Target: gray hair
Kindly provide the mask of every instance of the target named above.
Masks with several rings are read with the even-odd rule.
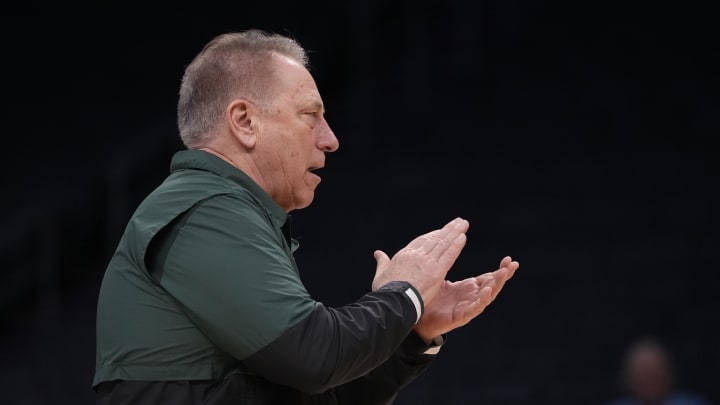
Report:
[[[234,99],[243,98],[257,104],[261,110],[267,111],[271,107],[272,72],[271,56],[276,53],[292,58],[307,67],[308,61],[306,52],[296,40],[279,34],[275,34],[253,29],[248,31],[221,34],[212,39],[191,62],[187,67],[182,78],[177,109],[177,124],[181,139],[187,148],[192,149],[202,147],[212,136],[217,126],[222,122],[227,105]]]

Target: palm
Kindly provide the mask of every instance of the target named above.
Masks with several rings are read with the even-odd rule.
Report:
[[[507,257],[502,260],[498,270],[455,282],[444,281],[437,293],[431,302],[427,303],[423,316],[414,329],[427,341],[466,324],[481,313],[495,299],[507,280],[512,277],[519,264]]]
[[[482,312],[489,302],[490,293],[487,289],[483,292],[475,278],[470,278],[455,282],[445,281],[433,301],[425,309],[425,313],[416,327],[430,336],[437,336],[464,325]]]

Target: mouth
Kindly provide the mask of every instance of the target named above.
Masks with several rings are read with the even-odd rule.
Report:
[[[320,182],[321,178],[317,171],[323,168],[322,164],[321,166],[312,166],[308,168],[307,173],[308,173],[314,178],[313,183],[316,185]]]

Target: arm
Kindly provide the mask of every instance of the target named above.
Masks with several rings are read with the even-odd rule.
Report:
[[[505,256],[501,261],[498,270],[456,282],[444,281],[432,301],[427,305],[421,319],[393,357],[372,372],[336,389],[342,404],[391,404],[400,390],[427,369],[440,347],[428,350],[429,344],[435,340],[445,341],[446,333],[468,323],[482,312],[497,296],[507,280],[513,276],[520,264]],[[378,263],[378,274],[384,272],[390,264],[390,260],[383,251],[376,251],[375,256]]]
[[[413,381],[429,367],[435,355],[433,350],[428,350],[428,346],[416,333],[411,332],[393,356],[380,366],[367,374],[336,388],[338,402],[347,405],[383,405],[393,403],[400,391]]]
[[[229,196],[218,196],[205,201],[188,213],[164,241],[166,254],[159,261],[161,270],[156,277],[203,333],[220,348],[243,362],[254,372],[271,381],[308,392],[319,392],[366,374],[384,362],[392,355],[415,325],[422,309],[422,304],[410,284],[402,281],[389,282],[354,303],[338,308],[328,308],[310,298],[300,280],[291,255],[284,246],[282,238],[252,202]]]
[[[319,304],[313,312],[296,325],[283,332],[280,336],[255,353],[243,360],[248,367],[269,380],[307,392],[319,392],[344,384],[370,372],[385,362],[395,353],[407,334],[411,332],[415,321],[414,306],[403,291],[408,288],[408,283],[390,283],[379,290],[367,294],[352,304],[337,308],[329,308]]]

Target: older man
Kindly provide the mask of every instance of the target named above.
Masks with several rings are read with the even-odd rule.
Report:
[[[502,259],[498,270],[453,283],[444,279],[465,245],[468,222],[460,217],[414,240],[391,257],[376,250],[377,270],[369,292],[356,301],[334,309],[314,300],[304,287],[292,254],[299,244],[291,237],[289,212],[309,206],[320,178],[315,171],[324,167],[326,154],[337,150],[340,144],[324,117],[323,101],[308,69],[305,51],[295,40],[282,36],[254,30],[220,35],[207,44],[187,68],[182,81],[178,106],[178,129],[186,148],[172,158],[170,175],[140,204],[130,221],[107,268],[98,300],[96,370],[94,382],[98,404],[390,404],[401,389],[426,369],[438,351],[446,333],[469,322],[491,303],[519,265],[508,257]]]

